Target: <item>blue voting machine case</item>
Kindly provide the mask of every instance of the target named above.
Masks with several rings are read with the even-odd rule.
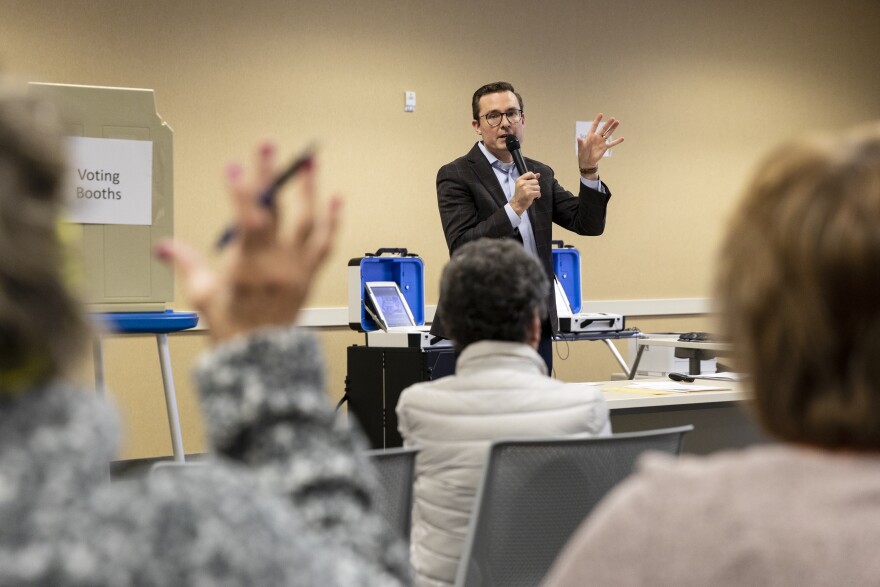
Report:
[[[568,301],[572,314],[568,313],[557,305],[558,319],[558,329],[559,333],[616,332],[623,330],[625,323],[624,317],[618,314],[581,312],[582,306],[581,273],[581,260],[579,251],[572,246],[566,245],[561,241],[553,241],[552,259],[555,275]]]
[[[432,380],[453,373],[455,363],[455,351],[448,341],[432,337],[425,327],[425,306],[424,265],[422,259],[403,248],[381,248],[375,252],[351,259],[348,264],[348,299],[350,328],[365,333],[366,345],[352,345],[347,348],[347,372],[345,382],[345,393],[349,414],[357,419],[374,449],[402,446],[402,439],[397,429],[396,404],[403,389],[418,382]],[[417,325],[411,332],[384,332],[370,315],[365,305],[365,286],[366,282],[395,282],[399,287]]]
[[[368,253],[364,256],[351,259],[348,265],[348,292],[349,326],[354,330],[369,332],[378,330],[379,326],[367,312],[364,298],[365,282],[396,282],[408,304],[417,325],[425,325],[425,306],[424,265],[422,260],[418,255],[410,253],[404,248],[380,248],[374,253]]]
[[[573,313],[580,312],[582,303],[581,296],[581,260],[579,251],[571,245],[565,245],[563,241],[551,241],[557,248],[552,249],[552,257],[554,272],[565,293]]]

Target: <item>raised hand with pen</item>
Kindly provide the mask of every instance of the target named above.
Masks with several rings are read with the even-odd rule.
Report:
[[[230,164],[226,170],[228,191],[233,202],[234,216],[233,224],[222,239],[223,247],[219,268],[214,272],[194,248],[182,242],[166,240],[156,246],[157,257],[173,264],[181,272],[186,293],[194,307],[207,322],[213,339],[219,341],[263,327],[289,324],[294,322],[309,293],[312,280],[329,253],[338,223],[341,201],[335,196],[323,208],[317,205],[314,158],[309,152],[279,175],[276,169],[276,147],[266,142],[258,149],[253,171],[247,173],[240,164]],[[283,198],[274,197],[288,179],[294,182],[291,201],[286,206],[295,211],[295,217],[289,225],[280,221]]]

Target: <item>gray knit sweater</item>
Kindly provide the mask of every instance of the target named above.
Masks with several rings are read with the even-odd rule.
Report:
[[[205,356],[195,370],[208,430],[218,458],[207,466],[125,482],[108,483],[108,463],[118,447],[118,425],[112,410],[93,395],[60,382],[14,396],[0,396],[0,585],[345,585],[396,585],[409,583],[407,551],[369,505],[375,482],[358,453],[362,446],[345,424],[339,422],[324,396],[321,359],[313,338],[295,329],[268,329],[255,336],[226,343]]]

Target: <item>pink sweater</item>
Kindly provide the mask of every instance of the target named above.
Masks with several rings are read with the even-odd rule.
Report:
[[[548,586],[616,585],[680,586],[685,585],[877,585],[880,581],[880,454],[833,453],[787,445],[765,445],[742,451],[721,453],[708,457],[682,457],[677,463],[667,456],[653,455],[644,458],[637,474],[613,491],[580,528],[559,558],[544,583]]]

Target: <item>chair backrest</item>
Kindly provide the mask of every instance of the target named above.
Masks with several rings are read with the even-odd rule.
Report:
[[[544,439],[502,440],[492,443],[481,483],[476,497],[465,544],[459,564],[456,585],[461,587],[494,586],[514,587],[538,585],[543,579],[559,552],[579,525],[611,488],[630,474],[639,455],[649,450],[680,454],[684,435],[694,426],[673,428],[621,434],[604,437]]]
[[[405,540],[409,541],[413,495],[415,461],[419,448],[405,448],[380,449],[364,451],[366,455],[377,471],[381,487],[379,493],[375,498],[376,507],[386,518],[391,526],[399,531]]]

